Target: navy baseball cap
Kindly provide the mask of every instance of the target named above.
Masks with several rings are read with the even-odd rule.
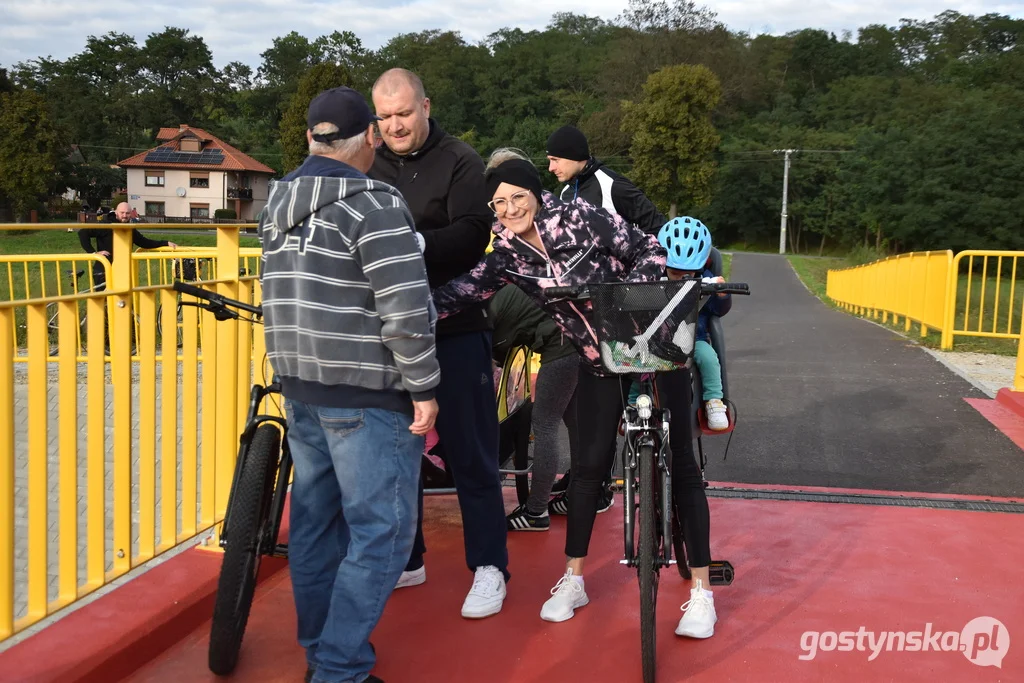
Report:
[[[316,124],[331,123],[338,127],[339,131],[329,135],[317,134],[312,136],[316,141],[325,142],[352,137],[366,130],[370,123],[382,119],[373,113],[362,95],[352,88],[342,86],[323,91],[312,100],[307,111],[307,119],[308,129],[312,130]]]

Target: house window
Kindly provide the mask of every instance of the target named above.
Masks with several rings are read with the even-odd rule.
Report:
[[[145,170],[145,185],[148,187],[164,187],[165,183],[164,171]]]
[[[180,141],[180,151],[185,152],[196,152],[200,151],[200,142],[198,139],[190,138],[185,138]]]
[[[209,204],[200,204],[192,203],[190,206],[190,217],[194,219],[199,218],[210,218]]]
[[[210,183],[209,172],[190,172],[190,188],[210,188]]]
[[[147,202],[145,204],[145,215],[151,217],[161,217],[165,216],[165,202]]]

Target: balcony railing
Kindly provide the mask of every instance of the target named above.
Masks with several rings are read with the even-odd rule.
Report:
[[[227,190],[227,197],[231,199],[252,200],[253,197],[251,188],[231,188],[230,186]]]

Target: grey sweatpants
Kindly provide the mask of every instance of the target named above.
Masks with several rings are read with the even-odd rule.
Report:
[[[527,505],[530,514],[540,515],[546,512],[559,464],[558,432],[559,422],[564,422],[567,429],[571,460],[575,458],[578,438],[575,395],[580,358],[578,354],[574,354],[541,364],[537,377],[532,414],[532,425],[534,440],[532,483]]]

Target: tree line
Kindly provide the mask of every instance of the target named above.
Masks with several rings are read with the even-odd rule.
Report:
[[[615,20],[557,12],[543,31],[504,27],[475,44],[456,32],[436,30],[397,34],[378,50],[370,50],[350,31],[335,31],[312,40],[295,32],[274,39],[255,66],[233,61],[218,70],[203,37],[170,26],[141,42],[118,31],[88,38],[83,51],[65,60],[41,57],[0,70],[0,192],[21,211],[70,186],[91,198],[123,183],[123,175],[108,165],[153,145],[158,128],[186,123],[206,129],[283,174],[304,157],[304,112],[310,98],[324,88],[345,83],[368,95],[377,76],[388,67],[403,66],[422,76],[437,122],[485,155],[499,145],[525,149],[543,168],[546,136],[563,124],[577,125],[589,136],[592,152],[612,168],[629,175],[667,213],[697,215],[711,227],[718,244],[777,245],[782,196],[783,149],[793,150],[788,181],[789,251],[812,252],[868,247],[895,251],[978,248],[1024,249],[1024,21],[997,14],[974,16],[947,11],[929,19],[903,19],[896,26],[869,25],[842,36],[815,29],[756,36],[728,30],[711,11],[686,0],[632,0]],[[85,159],[68,154],[73,143]]]

